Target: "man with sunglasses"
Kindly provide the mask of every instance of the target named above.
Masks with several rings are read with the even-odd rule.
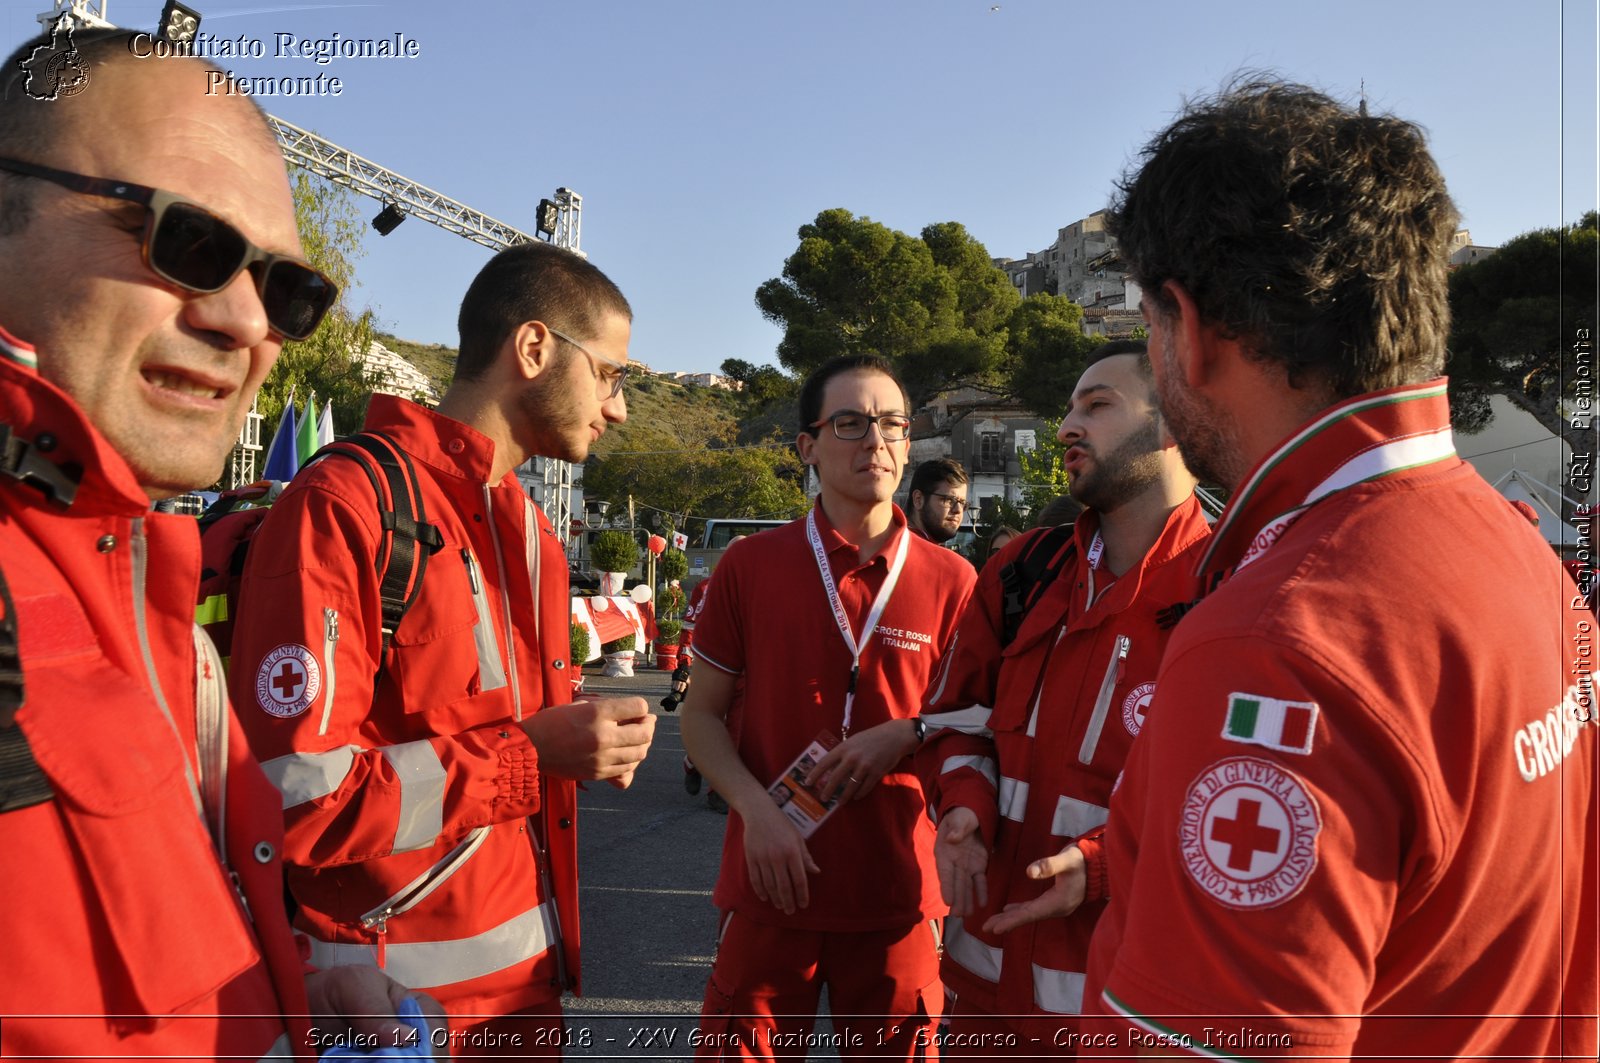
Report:
[[[696,629],[697,677],[684,710],[683,735],[690,757],[732,808],[713,901],[722,912],[722,930],[702,1012],[700,1055],[709,1059],[798,1054],[826,985],[841,1055],[910,1059],[924,1056],[943,1002],[937,971],[938,918],[943,912],[932,862],[932,834],[910,758],[920,735],[912,717],[975,579],[967,561],[912,534],[893,500],[909,449],[908,400],[886,361],[847,355],[816,369],[801,388],[798,450],[822,486],[809,516],[730,547],[718,566]],[[807,838],[787,815],[819,800],[833,810]],[[794,763],[810,791],[777,806],[778,781]],[[814,743],[832,749],[810,761],[803,756]]]
[[[392,1016],[405,991],[378,972],[326,971],[307,978],[281,905],[282,829],[271,789],[229,712],[216,655],[192,625],[200,552],[193,520],[150,512],[152,501],[215,482],[283,339],[310,334],[337,294],[333,285],[302,261],[285,168],[261,115],[248,101],[205,96],[209,64],[190,59],[140,65],[128,54],[129,33],[81,33],[75,42],[84,91],[52,101],[24,92],[19,67],[50,39],[31,40],[0,67],[0,526],[18,654],[6,667],[7,702],[0,709],[0,936],[0,1010],[6,1054],[96,1058],[310,1055],[329,1038],[388,1046],[404,1030],[392,1018],[308,1021],[306,1012]]]
[[[395,630],[386,630],[380,575],[387,567],[372,485],[357,462],[321,461],[295,479],[260,526],[243,576],[230,679],[247,732],[283,798],[290,885],[317,964],[376,964],[407,984],[428,988],[462,1024],[451,1044],[457,1054],[559,1055],[564,1039],[559,997],[579,988],[575,791],[577,781],[606,780],[625,788],[649,747],[654,721],[640,697],[570,701],[568,578],[562,542],[513,472],[535,454],[580,463],[607,426],[622,422],[631,310],[617,286],[581,256],[533,242],[502,251],[472,281],[459,310],[461,345],[455,380],[436,411],[394,396],[373,395],[365,422],[414,467],[426,520],[438,533],[414,600]]]
[[[968,507],[968,477],[960,461],[946,457],[923,462],[913,471],[908,494],[907,521],[914,533],[936,544],[946,544],[959,533]]]

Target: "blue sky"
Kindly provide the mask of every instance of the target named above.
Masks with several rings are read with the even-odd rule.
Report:
[[[623,287],[636,309],[633,355],[659,370],[713,371],[726,357],[769,362],[780,333],[756,311],[752,293],[796,247],[796,229],[825,208],[842,207],[911,233],[934,221],[959,220],[996,255],[1018,256],[1051,243],[1058,228],[1105,205],[1114,178],[1186,95],[1214,88],[1238,68],[1270,68],[1352,99],[1364,80],[1370,103],[1423,124],[1476,242],[1494,245],[1524,230],[1571,221],[1596,202],[1596,10],[1592,0],[1426,2],[1353,0],[1325,5],[1273,2],[1090,4],[1069,0],[737,0],[600,0],[277,4],[267,0],[195,0],[207,32],[262,41],[268,58],[229,64],[245,75],[338,75],[341,96],[263,99],[268,111],[529,232],[536,202],[563,184],[584,195],[582,248]],[[415,341],[454,343],[457,302],[489,251],[412,218],[385,239],[370,234],[355,301],[372,306],[384,327]],[[327,65],[274,56],[277,33],[323,38],[336,32],[349,39],[409,35],[421,50],[417,59],[338,59]],[[48,0],[6,0],[0,40],[7,52],[31,31]],[[154,26],[161,0],[110,0],[108,16],[122,26]]]

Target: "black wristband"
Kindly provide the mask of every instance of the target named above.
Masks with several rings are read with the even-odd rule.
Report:
[[[919,745],[925,741],[927,732],[927,727],[925,719],[920,715],[912,718],[913,727],[916,740]]]

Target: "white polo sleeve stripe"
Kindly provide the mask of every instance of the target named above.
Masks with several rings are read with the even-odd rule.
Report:
[[[971,735],[982,737],[993,737],[988,725],[993,708],[976,704],[964,709],[928,714],[922,716],[930,733],[940,729],[950,729]]]

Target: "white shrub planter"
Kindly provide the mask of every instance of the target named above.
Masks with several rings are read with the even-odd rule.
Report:
[[[632,677],[634,673],[633,663],[635,650],[626,650],[604,655],[605,663],[602,674],[606,677]]]

